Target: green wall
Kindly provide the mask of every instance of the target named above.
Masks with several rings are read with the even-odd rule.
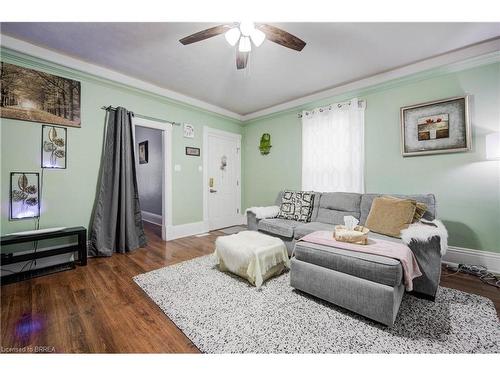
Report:
[[[45,170],[42,205],[41,227],[83,225],[88,227],[95,196],[103,139],[105,111],[100,108],[105,105],[122,106],[137,113],[178,122],[186,122],[195,125],[195,139],[183,138],[182,127],[173,126],[172,153],[172,163],[181,165],[182,171],[173,173],[173,225],[202,221],[203,215],[202,174],[197,168],[202,165],[202,157],[185,157],[184,146],[203,147],[203,125],[241,134],[242,127],[240,122],[194,107],[62,67],[5,49],[1,49],[1,60],[81,81],[81,128],[68,128],[68,168],[64,170]],[[40,172],[40,150],[41,124],[37,123],[6,119],[1,119],[1,234],[34,228],[33,220],[8,221],[9,174],[12,171],[31,171]]]
[[[251,121],[244,125],[244,175],[243,184],[246,188],[244,198],[244,206],[267,205],[274,201],[277,191],[284,188],[299,189],[301,185],[301,122],[296,114],[303,108],[309,109],[356,96],[367,101],[365,116],[365,183],[367,192],[396,193],[434,193],[437,198],[438,217],[444,222],[449,231],[451,245],[468,248],[500,252],[500,161],[485,161],[485,134],[500,131],[500,62],[451,73],[439,72],[411,77],[364,90],[309,103],[304,106]],[[472,152],[440,155],[433,155],[402,158],[400,151],[400,132],[399,111],[402,106],[466,94],[472,95],[471,115],[473,130],[473,145]],[[273,146],[270,155],[261,156],[258,149],[260,136],[266,132],[271,134]]]
[[[202,125],[242,134],[243,208],[255,205],[265,205],[273,202],[278,190],[285,188],[299,189],[301,185],[301,123],[296,114],[302,109],[309,109],[356,96],[367,101],[365,124],[365,179],[367,192],[402,193],[433,192],[437,196],[439,216],[449,228],[451,245],[500,252],[500,166],[498,161],[485,161],[485,134],[500,130],[500,66],[499,62],[450,73],[439,69],[355,92],[349,92],[242,124],[241,122],[172,100],[76,71],[5,49],[1,49],[1,60],[82,81],[82,129],[68,128],[68,170],[46,170],[41,223],[41,227],[83,225],[88,227],[95,195],[102,145],[105,113],[99,108],[104,105],[123,106],[130,110],[147,115],[195,125],[196,135],[194,139],[183,139],[181,127],[174,127],[172,151],[173,157],[172,164],[181,164],[182,172],[173,172],[173,225],[202,221],[202,173],[198,170],[203,158],[185,157],[184,146],[203,147]],[[463,153],[402,158],[400,152],[399,107],[464,94],[472,95],[473,151]],[[14,170],[39,171],[41,124],[14,120],[1,119],[1,201],[2,206],[1,233],[32,229],[34,224],[31,220],[8,222],[8,201],[9,173]],[[265,132],[271,133],[273,146],[270,155],[261,156],[258,149],[260,137]]]

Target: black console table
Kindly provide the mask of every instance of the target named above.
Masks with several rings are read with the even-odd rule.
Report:
[[[78,263],[82,266],[87,265],[87,232],[86,227],[76,227],[66,228],[58,231],[50,232],[20,235],[10,235],[2,236],[0,246],[10,245],[43,240],[73,236],[77,235],[78,241],[77,245],[66,246],[53,249],[36,251],[15,255],[15,253],[1,253],[1,265],[7,265],[27,261],[64,254],[78,252]],[[39,269],[36,270],[2,276],[2,281],[14,279],[13,281],[25,279],[34,275]]]

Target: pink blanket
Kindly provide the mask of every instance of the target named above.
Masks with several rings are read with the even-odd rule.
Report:
[[[301,238],[299,241],[303,241],[318,244],[349,250],[379,255],[396,259],[400,261],[403,269],[404,284],[407,291],[413,290],[413,279],[422,275],[415,257],[410,248],[402,243],[397,243],[385,240],[369,238],[367,245],[362,245],[337,241],[333,236],[333,232],[329,231],[316,231]]]

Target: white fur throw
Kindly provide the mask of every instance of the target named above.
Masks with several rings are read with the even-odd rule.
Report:
[[[413,240],[424,242],[428,241],[434,236],[440,236],[440,241],[441,254],[442,256],[446,253],[448,246],[448,233],[445,227],[441,221],[437,220],[430,221],[424,220],[420,220],[422,221],[411,225],[408,228],[401,231],[401,240],[408,245]]]
[[[279,206],[269,206],[265,207],[251,207],[246,210],[246,212],[251,212],[255,214],[257,219],[273,218],[277,216],[279,214],[280,208]]]

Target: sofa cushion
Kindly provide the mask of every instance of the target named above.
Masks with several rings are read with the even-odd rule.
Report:
[[[285,190],[282,196],[282,200],[277,218],[300,221],[301,222],[309,222],[311,219],[314,203],[314,192],[298,191],[291,191]]]
[[[321,193],[317,192],[313,192],[314,194],[314,198],[313,209],[311,217],[311,221],[316,221],[316,219],[318,212],[320,201]],[[279,206],[281,205],[283,193],[285,191],[280,191],[277,196],[277,197],[275,201],[275,205]]]
[[[401,237],[401,230],[406,229],[413,221],[416,209],[416,201],[409,199],[404,199],[382,196],[374,199],[368,216],[364,225],[374,232],[383,234],[394,237]]]
[[[330,224],[344,224],[343,218],[350,215],[360,219],[360,212],[361,194],[355,193],[333,192],[335,193],[321,193],[318,215],[314,221]]]
[[[295,228],[294,235],[295,238],[298,239],[305,236],[306,235],[316,231],[331,231],[333,232],[335,228],[335,225],[318,222],[311,222],[309,223],[305,223],[300,225]]]
[[[263,219],[259,221],[258,226],[258,230],[277,235],[289,238],[293,238],[294,234],[294,229],[299,225],[304,223],[296,221],[277,218],[270,219]]]
[[[361,198],[360,209],[361,214],[359,218],[361,226],[365,224],[372,205],[373,199],[385,195],[390,195],[394,197],[401,198],[405,198],[412,199],[418,202],[424,203],[427,207],[427,209],[423,216],[424,219],[429,220],[434,220],[436,216],[436,202],[434,194],[403,195],[395,194],[371,194],[363,194]]]
[[[295,246],[294,255],[296,259],[357,277],[393,287],[402,284],[403,271],[400,262],[396,259],[370,254],[335,248],[335,247],[326,246],[304,242],[298,242]]]

